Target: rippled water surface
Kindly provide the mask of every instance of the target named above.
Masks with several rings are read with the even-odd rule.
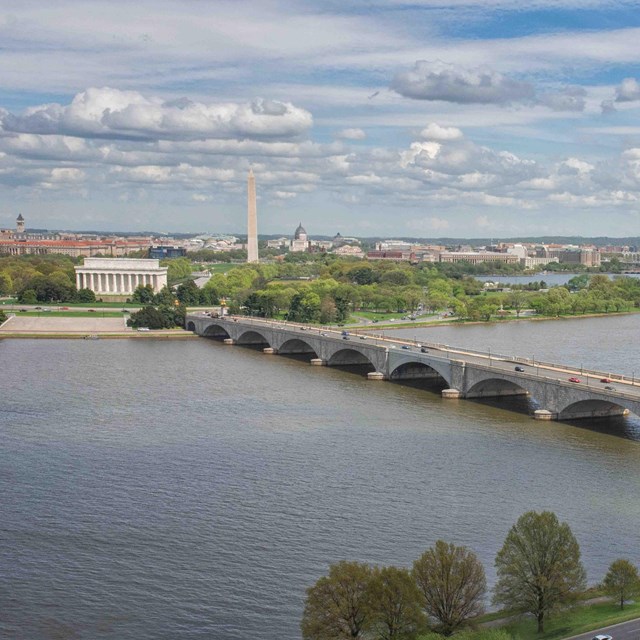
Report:
[[[343,558],[407,565],[438,538],[469,545],[480,555],[493,582],[493,559],[513,521],[526,509],[551,509],[570,524],[580,541],[590,581],[599,581],[613,558],[639,556],[640,428],[635,417],[594,424],[541,423],[500,406],[467,401],[445,402],[434,392],[396,384],[370,382],[356,374],[203,340],[180,342],[145,340],[54,341],[0,340],[3,383],[0,402],[0,638],[103,638],[132,640],[158,638],[297,639],[305,588],[325,572],[329,563]],[[620,336],[637,336],[640,324],[630,316],[606,323],[527,323],[531,328],[493,327],[438,328],[438,341],[484,348],[487,340],[576,362],[578,343],[590,366],[604,360],[627,371],[637,360],[637,344]]]

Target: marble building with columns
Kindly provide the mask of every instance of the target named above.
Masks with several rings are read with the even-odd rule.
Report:
[[[91,289],[95,294],[124,296],[132,294],[139,285],[151,285],[157,294],[167,283],[167,268],[159,266],[159,259],[139,259],[125,258],[121,259],[103,258],[92,258],[86,257],[83,265],[74,267],[76,274],[76,285],[78,289],[85,288]]]

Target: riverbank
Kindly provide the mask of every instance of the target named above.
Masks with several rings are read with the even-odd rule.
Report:
[[[102,317],[50,316],[37,317],[31,316],[16,315],[10,317],[0,327],[0,339],[7,338],[40,339],[121,339],[125,338],[144,339],[156,338],[169,339],[181,339],[198,337],[182,329],[169,329],[140,331],[127,326],[125,318]]]
[[[438,318],[427,321],[416,321],[397,323],[376,323],[375,325],[365,324],[352,324],[344,325],[349,329],[367,332],[374,332],[380,330],[417,328],[425,328],[445,326],[466,325],[496,325],[524,321],[553,321],[583,319],[602,317],[614,317],[640,314],[640,309],[631,311],[603,313],[592,313],[576,315],[550,316],[528,315],[522,315],[519,317],[509,317],[493,318],[489,320],[468,320],[456,318]]]

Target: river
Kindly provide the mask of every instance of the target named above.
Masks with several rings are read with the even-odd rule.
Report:
[[[596,423],[542,423],[500,406],[468,401],[444,401],[435,393],[398,384],[368,381],[360,375],[201,339],[183,342],[152,340],[0,340],[4,390],[0,399],[0,487],[2,522],[0,526],[0,638],[21,639],[85,638],[129,640],[191,638],[297,640],[305,588],[326,572],[329,563],[345,558],[407,566],[439,538],[472,547],[484,563],[490,583],[494,582],[493,560],[511,524],[527,509],[551,509],[571,526],[580,543],[590,583],[601,580],[611,560],[624,556],[637,562],[640,513],[640,427],[635,416]],[[628,371],[637,360],[638,315],[614,318],[424,329],[427,339],[506,351]]]

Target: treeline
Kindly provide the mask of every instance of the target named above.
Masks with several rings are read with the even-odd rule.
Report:
[[[10,256],[0,257],[0,295],[15,295],[22,304],[33,304],[39,302],[95,302],[95,295],[90,289],[77,289],[75,282],[75,276],[74,265],[78,264],[78,260],[66,256],[50,255]]]
[[[136,328],[161,329],[179,327],[185,327],[186,305],[171,288],[165,287],[155,294],[152,285],[141,285],[136,288],[130,301],[143,305],[142,309],[131,314],[127,321],[127,325]],[[179,292],[183,285],[177,288]]]
[[[293,321],[315,323],[344,322],[352,311],[393,312],[415,313],[419,309],[428,312],[446,310],[456,317],[474,320],[485,320],[512,312],[519,316],[523,309],[532,309],[543,316],[624,311],[640,306],[640,279],[619,276],[612,280],[602,275],[582,275],[572,279],[567,285],[544,291],[518,288],[508,292],[495,293],[485,292],[482,283],[467,275],[445,276],[439,266],[422,264],[418,265],[331,259],[327,256],[325,260],[318,259],[300,264],[289,262],[277,264],[242,265],[212,277],[203,290],[213,304],[224,301],[233,313],[269,317],[286,317]]]
[[[453,634],[465,640],[474,636],[460,631],[484,612],[487,589],[483,565],[471,549],[439,540],[416,560],[411,569],[390,566],[378,567],[364,563],[344,561],[331,565],[328,573],[307,590],[301,627],[304,640],[332,640],[340,638],[375,640],[425,640],[435,634],[449,636]],[[507,608],[511,615],[517,612],[534,616],[540,634],[550,614],[576,601],[586,588],[586,573],[582,564],[579,545],[567,523],[560,523],[553,512],[531,512],[522,515],[510,530],[495,560],[497,579],[493,592],[492,604]],[[623,607],[626,599],[640,592],[640,584],[637,567],[627,560],[619,559],[611,564],[602,584],[602,589]],[[509,637],[505,632],[479,633],[483,640],[502,640]]]

